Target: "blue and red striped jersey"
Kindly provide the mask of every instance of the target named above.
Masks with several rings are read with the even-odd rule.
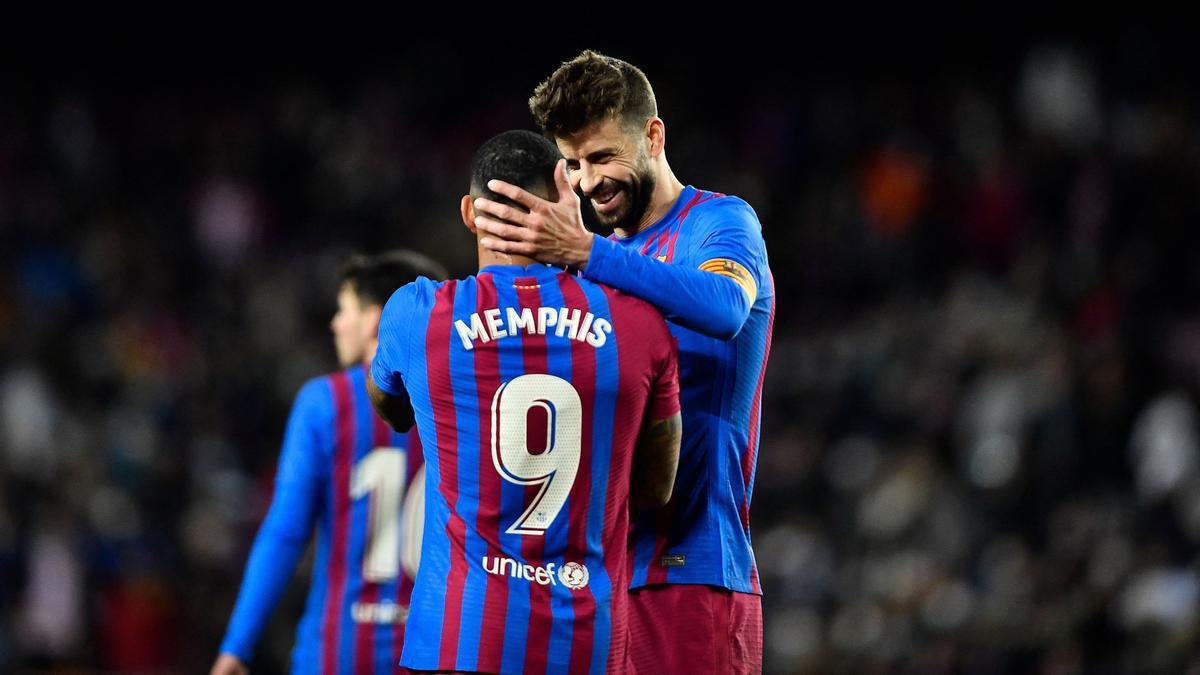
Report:
[[[678,344],[683,433],[679,467],[673,496],[666,508],[633,515],[632,588],[663,583],[707,584],[742,592],[762,594],[750,538],[749,511],[758,455],[762,388],[770,346],[775,308],[774,286],[760,223],[752,208],[740,198],[685,187],[670,211],[657,222],[628,238],[608,237],[618,245],[674,266],[717,272],[734,279],[753,300],[747,317],[730,339],[720,339],[694,329],[705,327],[705,317],[723,312],[720,298],[699,298],[687,305],[686,312],[666,313],[669,327]],[[584,275],[627,290],[662,288],[671,269],[663,265],[642,265],[643,278],[621,279],[623,268],[613,256],[604,257],[609,247],[594,247]]]
[[[646,303],[550,266],[486,266],[476,277],[438,283],[423,278],[397,291],[385,307],[372,375],[379,388],[390,395],[409,395],[426,456],[426,527],[402,662],[408,668],[495,672],[603,672],[624,668],[627,643],[626,620],[628,505],[634,446],[644,418],[662,419],[679,412],[677,363],[673,341],[660,314]]]
[[[376,414],[367,396],[364,365],[310,380],[299,391],[287,425],[272,504],[256,538],[236,604],[221,650],[248,660],[315,527],[317,539],[312,582],[292,655],[292,673],[327,673],[380,674],[397,672],[413,579],[402,564],[402,543],[413,535],[403,531],[401,512],[407,491],[424,462],[416,434],[397,434]]]

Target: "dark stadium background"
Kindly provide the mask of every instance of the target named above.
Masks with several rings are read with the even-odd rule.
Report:
[[[337,264],[350,251],[406,246],[434,255],[459,276],[473,271],[473,245],[457,214],[472,149],[499,130],[532,125],[524,103],[535,83],[585,46],[641,65],[656,88],[672,166],[683,182],[742,196],[761,216],[777,287],[778,311],[763,408],[763,433],[752,524],[765,595],[765,664],[774,673],[1200,673],[1200,426],[1200,228],[1200,126],[1196,42],[1186,35],[1131,23],[1106,30],[828,31],[819,22],[758,32],[647,30],[647,39],[545,40],[507,52],[483,38],[423,39],[414,27],[348,44],[295,36],[277,46],[247,36],[42,43],[0,47],[0,672],[204,673],[215,656],[252,536],[267,503],[285,415],[300,382],[336,366],[329,333]],[[308,571],[303,570],[261,644],[255,672],[283,671]],[[616,23],[628,35],[643,25],[630,16]]]

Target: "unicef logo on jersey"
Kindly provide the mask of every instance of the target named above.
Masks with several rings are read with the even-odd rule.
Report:
[[[587,586],[590,576],[587,568],[583,564],[575,562],[568,562],[558,569],[558,576],[561,583],[565,586],[573,590],[578,590]]]
[[[544,586],[553,586],[559,583],[572,590],[579,590],[586,587],[590,578],[589,571],[582,563],[568,562],[559,567],[552,562],[542,566],[535,566],[510,558],[483,556],[481,561],[485,573],[523,579]]]

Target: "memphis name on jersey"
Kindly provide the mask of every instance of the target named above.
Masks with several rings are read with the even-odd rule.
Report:
[[[546,335],[549,328],[554,327],[553,335],[560,338],[567,336],[572,340],[583,342],[597,349],[604,346],[612,329],[611,323],[603,318],[598,318],[590,311],[584,312],[577,308],[538,307],[535,311],[528,307],[517,308],[509,307],[504,311],[498,308],[488,309],[481,313],[477,312],[471,314],[468,320],[456,320],[455,327],[465,350],[472,350],[476,341],[484,343],[520,334],[523,329],[528,335]],[[500,319],[503,311],[506,320]]]

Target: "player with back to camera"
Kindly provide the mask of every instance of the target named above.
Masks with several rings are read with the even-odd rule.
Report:
[[[396,434],[374,412],[366,391],[366,367],[375,352],[382,306],[396,289],[421,276],[446,278],[441,266],[423,256],[409,251],[392,251],[377,256],[353,256],[342,270],[337,311],[331,322],[338,360],[344,370],[310,380],[299,390],[287,424],[271,506],[252,547],[239,595],[211,675],[245,674],[255,646],[315,528],[317,545],[311,586],[292,655],[291,673],[396,673],[419,547],[423,461],[416,435]]]
[[[521,208],[486,198],[476,200],[477,227],[488,234],[480,242],[490,250],[571,266],[587,278],[649,301],[662,312],[678,342],[684,435],[674,497],[665,510],[643,512],[634,517],[632,593],[630,605],[631,651],[638,671],[657,673],[724,673],[761,671],[762,650],[761,589],[750,538],[749,511],[757,461],[762,386],[774,318],[774,289],[760,223],[752,208],[739,198],[682,185],[665,158],[666,134],[649,81],[640,70],[627,62],[586,50],[537,86],[529,105],[539,125],[563,152],[568,180],[553,200],[499,181],[488,186]],[[601,224],[614,229],[609,239],[587,231],[582,218],[580,196],[589,199]]]
[[[416,422],[427,460],[426,523],[420,570],[414,591],[401,665],[413,670],[500,673],[629,672],[626,619],[628,575],[627,546],[630,498],[649,504],[664,504],[670,496],[678,457],[680,426],[676,353],[662,316],[645,302],[518,255],[497,254],[479,246],[479,272],[469,278],[438,283],[422,279],[399,290],[386,305],[371,373],[377,407],[400,428]],[[472,163],[471,195],[462,199],[462,218],[475,231],[474,197],[502,198],[485,188],[489,179],[502,179],[548,198],[557,192],[554,170],[560,156],[553,143],[533,132],[512,130],[481,145]]]

